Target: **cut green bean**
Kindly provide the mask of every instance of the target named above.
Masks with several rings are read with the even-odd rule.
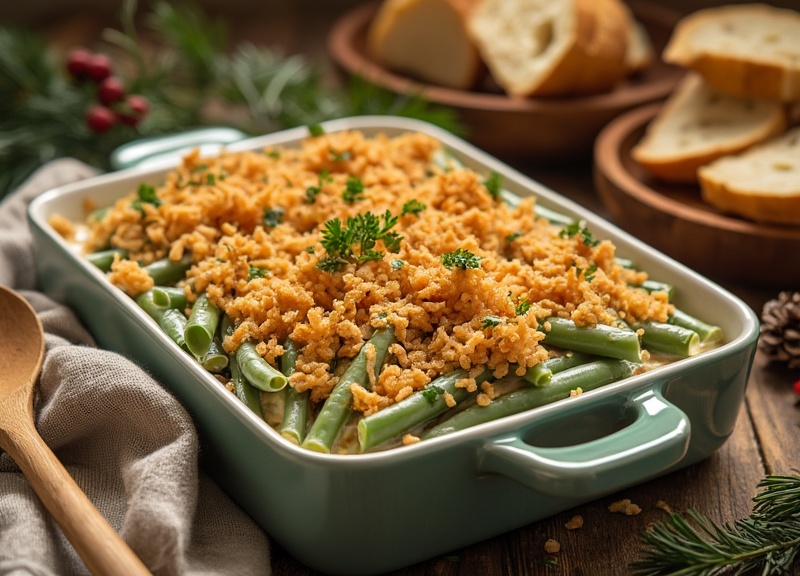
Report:
[[[287,384],[288,380],[282,373],[267,362],[258,352],[254,343],[250,341],[245,341],[240,344],[235,353],[235,356],[241,371],[249,382],[258,389],[267,392],[276,392],[284,388]]]
[[[683,327],[693,331],[697,333],[701,343],[706,344],[711,344],[721,342],[723,335],[723,330],[718,326],[709,324],[676,308],[673,314],[668,320],[668,323]]]
[[[374,346],[376,355],[374,372],[378,373],[382,365],[389,346],[395,341],[393,326],[377,330],[363,347],[334,387],[321,409],[302,444],[303,448],[328,454],[342,427],[352,412],[352,394],[350,390],[351,384],[358,384],[369,389],[369,379],[367,373],[367,364],[366,351],[368,344]]]
[[[684,327],[667,323],[653,322],[638,323],[633,326],[643,331],[642,340],[642,345],[649,350],[675,356],[686,357],[696,355],[700,350],[700,340],[697,333]]]
[[[182,348],[185,347],[184,332],[187,320],[184,314],[177,309],[158,306],[154,301],[153,291],[149,290],[136,298],[137,303],[150,317],[154,319],[167,336]]]
[[[153,296],[153,300],[157,305],[170,308],[185,309],[187,299],[186,294],[183,288],[164,286],[155,286],[152,288]]]
[[[568,398],[573,390],[588,391],[633,375],[639,364],[621,360],[605,358],[565,370],[554,375],[549,385],[542,387],[529,387],[521,388],[495,399],[486,406],[475,405],[455,414],[450,418],[428,429],[420,436],[423,440],[440,436],[534,408],[560,400]]]
[[[198,362],[208,371],[212,373],[219,373],[229,366],[229,357],[222,347],[221,343],[215,338],[202,358],[198,358]]]
[[[128,254],[128,251],[120,248],[114,248],[106,250],[98,251],[87,255],[87,260],[99,269],[105,272],[109,272],[116,256],[118,255],[122,258],[126,258]]]
[[[187,347],[195,356],[200,357],[204,356],[207,352],[213,340],[217,330],[220,316],[220,309],[210,301],[206,293],[204,293],[198,296],[194,303],[186,326],[184,335]]]
[[[570,351],[564,354],[551,358],[532,367],[527,370],[524,379],[528,382],[537,386],[544,386],[549,384],[554,374],[586,363],[594,358],[589,355]]]
[[[174,261],[167,258],[155,261],[143,267],[143,268],[151,277],[156,285],[167,285],[172,284],[184,278],[187,270],[191,267],[191,256],[187,255],[178,261]]]
[[[470,395],[465,387],[455,387],[459,381],[468,378],[468,373],[460,369],[434,379],[424,388],[401,401],[362,419],[358,424],[358,438],[361,452],[363,452],[389,440],[394,439],[444,413],[450,408],[445,399],[445,394],[450,394],[458,405]],[[477,384],[481,384],[491,376],[491,371],[487,369],[475,378]]]
[[[303,442],[308,424],[309,400],[309,390],[299,392],[289,385],[285,388],[284,411],[283,418],[278,430],[281,435],[299,446]],[[284,351],[280,359],[281,371],[288,379],[294,371],[298,353],[293,341],[289,338],[284,344]]]
[[[583,353],[638,362],[641,360],[641,349],[638,334],[633,330],[598,324],[592,327],[580,327],[570,320],[554,317],[545,320],[540,326],[540,330],[545,335],[543,343],[567,350],[572,350]]]
[[[231,375],[231,381],[233,385],[233,390],[238,399],[252,411],[260,417],[262,417],[260,405],[260,396],[259,392],[243,375],[235,358],[232,356],[229,363]]]

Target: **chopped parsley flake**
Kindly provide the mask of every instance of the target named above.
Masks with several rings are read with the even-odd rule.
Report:
[[[592,247],[598,245],[599,241],[594,239],[590,231],[579,222],[575,222],[565,226],[559,233],[559,237],[563,238],[568,237],[572,238],[579,235],[586,246]]]
[[[491,197],[495,199],[499,199],[502,188],[502,177],[498,172],[492,171],[488,179],[483,182],[483,183]]]
[[[416,199],[412,199],[404,203],[401,210],[401,216],[408,214],[412,214],[417,215],[428,207],[425,204]]]
[[[329,150],[331,161],[336,162],[341,162],[346,161],[352,158],[352,152],[348,150],[349,151],[338,152],[330,148]]]
[[[526,314],[529,310],[532,304],[526,299],[521,299],[515,307],[515,315],[520,316]]]
[[[308,125],[308,130],[311,137],[318,137],[323,135],[326,133],[324,128],[319,124],[314,124]]]
[[[357,200],[363,199],[364,195],[364,184],[358,177],[350,176],[347,180],[345,189],[341,195],[345,202],[350,203],[354,202]]]
[[[475,269],[480,267],[481,258],[465,248],[459,248],[453,251],[441,255],[441,259],[444,266],[449,269],[456,268],[463,270],[470,268]]]
[[[592,263],[586,270],[584,273],[584,278],[587,282],[591,282],[594,278],[597,271],[597,263]]]
[[[160,199],[157,195],[155,187],[149,184],[141,183],[137,191],[137,198],[133,201],[132,206],[139,211],[144,212],[142,206],[145,203],[150,204],[156,207],[160,206],[162,203]]]
[[[482,321],[482,328],[485,329],[496,326],[502,323],[503,319],[497,316],[493,315],[489,315],[484,317]]]
[[[506,243],[512,243],[521,236],[522,236],[522,232],[515,232],[506,236],[505,239]]]
[[[264,208],[263,217],[263,223],[265,227],[273,228],[279,225],[283,220],[284,216],[284,212],[283,208],[279,207],[274,209]]]
[[[312,204],[315,202],[317,196],[321,193],[322,189],[327,182],[331,182],[332,180],[327,169],[322,169],[319,174],[317,186],[309,186],[306,190],[306,199],[307,203]]]
[[[427,401],[431,403],[435,402],[437,398],[445,393],[445,390],[439,386],[434,384],[430,384],[421,390],[422,395]]]
[[[392,269],[397,270],[402,269],[405,265],[405,261],[397,259],[396,260],[392,260],[390,264],[391,264]]]
[[[267,276],[269,272],[268,268],[249,266],[248,280],[252,280],[256,278],[263,278]]]

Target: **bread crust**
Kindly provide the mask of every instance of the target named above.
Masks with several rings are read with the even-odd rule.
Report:
[[[469,30],[483,58],[499,85],[510,95],[520,97],[541,96],[583,95],[608,91],[621,81],[628,73],[626,58],[631,24],[630,14],[620,0],[573,0],[564,3],[565,9],[573,11],[570,17],[574,20],[566,38],[553,38],[552,42],[564,42],[560,50],[552,49],[531,58],[549,58],[543,64],[541,73],[526,76],[523,70],[512,70],[494,48],[496,27],[492,21],[498,11],[492,2],[484,0],[471,14],[468,24]],[[521,28],[518,23],[509,21],[510,33],[526,34],[532,32]]]
[[[367,37],[367,49],[375,60],[389,68],[407,73],[427,82],[457,89],[469,89],[475,86],[483,76],[485,68],[478,52],[467,30],[467,19],[479,0],[385,0],[370,24]],[[428,32],[412,23],[417,19],[423,18],[422,13],[433,10],[442,13],[450,12],[455,24],[447,37],[441,28],[433,25]],[[437,61],[446,52],[445,46],[456,52],[458,63]],[[416,57],[421,51],[425,57]],[[441,72],[444,66],[446,74]]]
[[[724,6],[701,10],[687,16],[677,24],[662,56],[665,62],[690,68],[701,74],[709,85],[722,92],[737,96],[776,100],[787,102],[800,100],[800,60],[781,59],[779,50],[772,56],[748,52],[737,54],[722,45],[716,48],[699,48],[695,46],[695,38],[705,34],[708,27],[727,22],[732,24],[746,23],[756,18],[775,23],[794,23],[795,34],[800,33],[800,13],[791,10],[778,8],[762,4]],[[765,39],[774,31],[764,30]]]
[[[693,183],[698,181],[698,169],[718,158],[740,152],[783,132],[787,125],[787,117],[785,109],[777,104],[761,104],[772,107],[771,113],[754,129],[723,142],[701,149],[691,148],[669,154],[659,151],[654,143],[654,136],[660,131],[668,130],[672,122],[673,126],[678,114],[686,111],[688,106],[699,106],[694,98],[706,96],[706,92],[701,85],[704,81],[699,75],[690,74],[685,77],[648,127],[646,134],[631,151],[632,157],[649,173],[665,181]]]

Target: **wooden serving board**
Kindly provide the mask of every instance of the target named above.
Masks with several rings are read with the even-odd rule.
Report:
[[[660,104],[651,104],[630,111],[618,117],[601,132],[595,143],[594,164],[594,179],[598,194],[617,225],[659,250],[703,274],[715,278],[731,280],[748,286],[777,287],[785,290],[798,288],[800,284],[800,227],[762,224],[725,214],[702,201],[699,185],[665,183],[649,175],[631,156],[630,151],[643,135],[647,125],[659,110]]]

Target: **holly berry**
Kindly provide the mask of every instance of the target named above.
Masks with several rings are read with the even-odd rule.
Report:
[[[97,53],[92,55],[91,56],[87,64],[86,73],[88,77],[97,82],[101,82],[112,74],[112,60],[106,55]]]
[[[104,105],[110,105],[123,99],[125,95],[125,89],[121,81],[118,77],[112,75],[104,79],[100,84],[98,90],[98,98]]]
[[[67,70],[72,77],[78,80],[85,78],[88,74],[88,66],[93,54],[84,48],[78,48],[71,51],[68,57],[66,65]]]
[[[149,101],[144,96],[137,94],[131,94],[125,101],[124,105],[125,111],[121,111],[117,112],[117,116],[121,123],[131,126],[136,126],[144,116],[146,116],[150,109]]]
[[[85,118],[86,123],[93,132],[101,134],[107,132],[115,125],[117,118],[113,111],[109,107],[97,105],[90,108],[87,112]]]

